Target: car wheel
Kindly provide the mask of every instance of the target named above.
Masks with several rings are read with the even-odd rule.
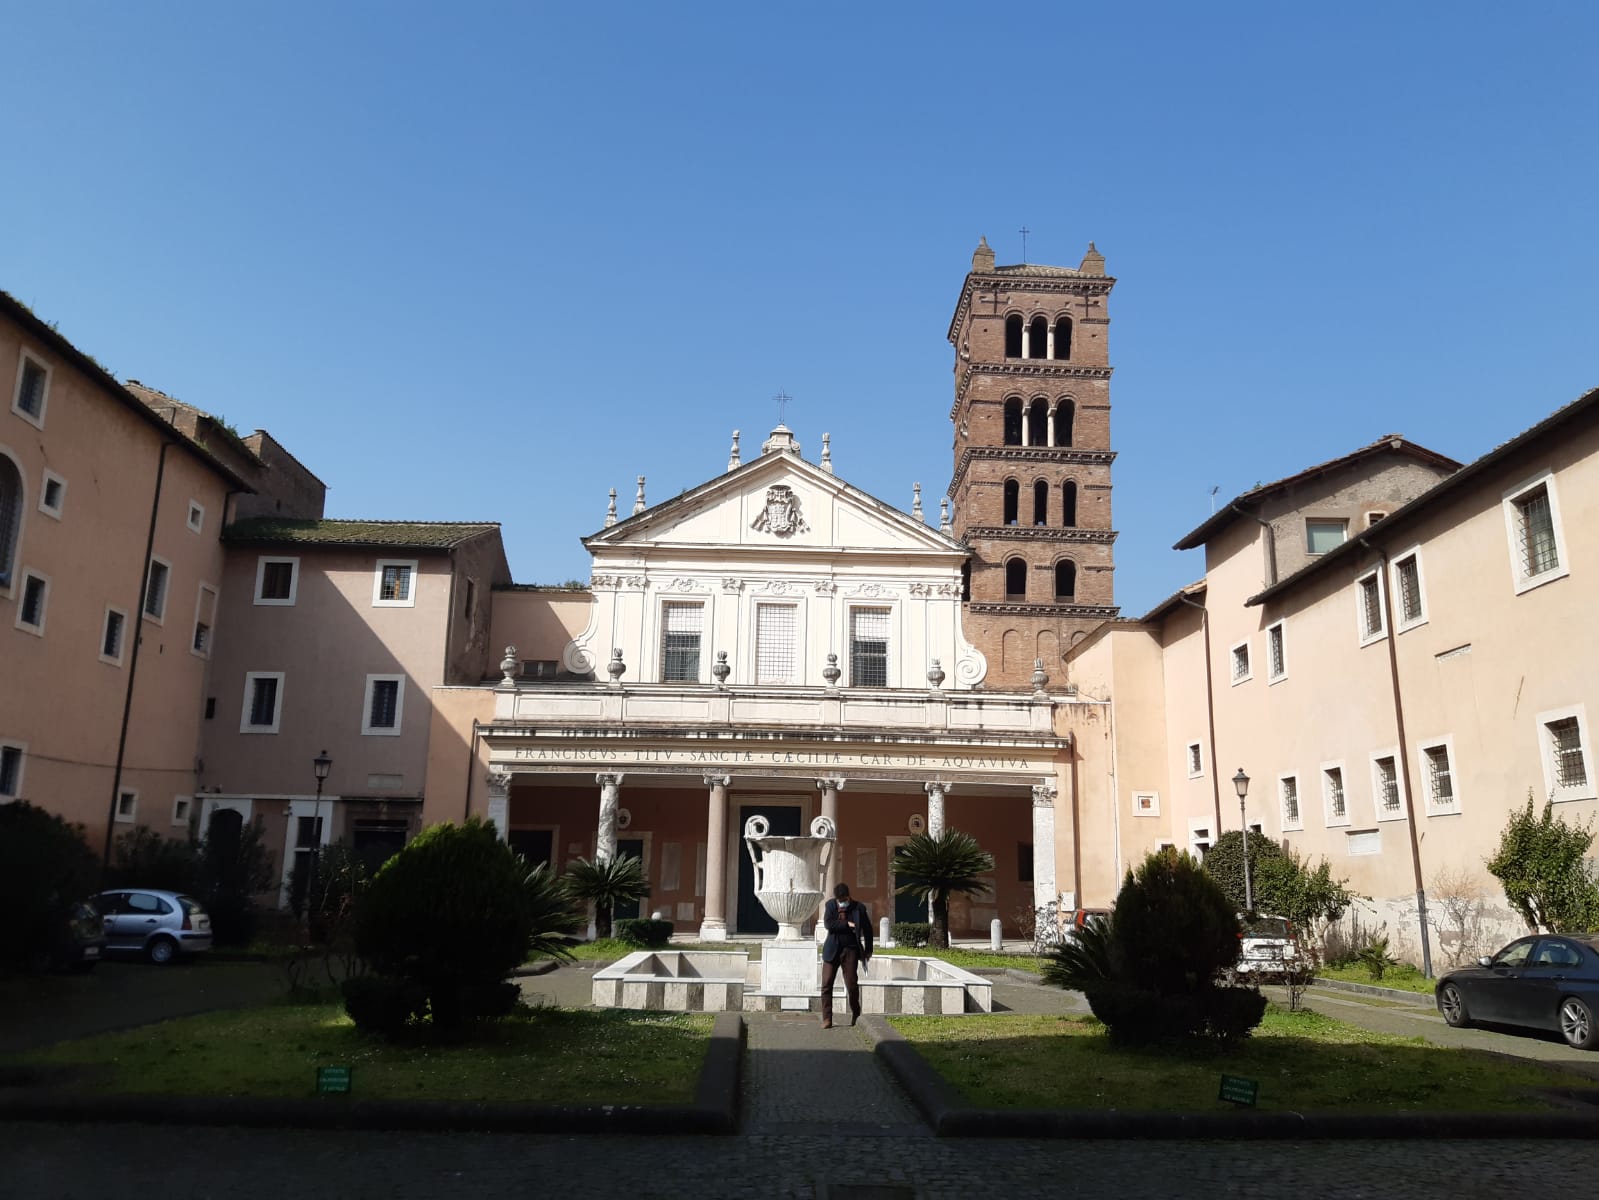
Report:
[[[1439,993],[1439,1006],[1446,1021],[1451,1027],[1462,1028],[1469,1027],[1472,1023],[1463,998],[1455,984],[1446,984]]]
[[[1568,997],[1561,1002],[1558,1017],[1559,1029],[1565,1041],[1574,1048],[1589,1050],[1599,1046],[1599,1027],[1589,1006],[1583,1001],[1574,997]]]
[[[158,965],[165,965],[176,961],[178,954],[177,944],[169,937],[158,937],[149,944],[146,952],[150,961]]]

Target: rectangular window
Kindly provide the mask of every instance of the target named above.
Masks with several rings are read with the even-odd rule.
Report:
[[[1134,792],[1132,798],[1133,815],[1140,817],[1158,817],[1160,813],[1159,795],[1155,792]]]
[[[198,533],[203,532],[205,511],[204,507],[196,501],[191,500],[188,507],[187,526],[191,531]]]
[[[134,823],[137,818],[137,805],[138,793],[134,790],[123,790],[118,793],[115,820],[122,823]]]
[[[1582,743],[1580,726],[1575,716],[1561,718],[1547,723],[1546,728],[1549,739],[1556,787],[1562,789],[1573,789],[1584,788],[1588,782],[1588,773]]]
[[[888,657],[890,633],[890,610],[886,608],[852,608],[850,614],[850,643],[851,685],[861,687],[888,687]]]
[[[1456,798],[1450,753],[1447,743],[1423,746],[1422,751],[1425,767],[1428,805],[1434,810],[1456,811]]]
[[[790,684],[796,682],[795,673],[797,654],[796,621],[797,611],[794,605],[761,604],[757,606],[756,655],[756,683],[761,684]]]
[[[1324,554],[1342,544],[1346,540],[1347,520],[1341,519],[1307,519],[1305,523],[1307,552],[1314,555]]]
[[[1196,778],[1201,776],[1203,772],[1203,759],[1201,743],[1197,741],[1187,744],[1187,770],[1189,778]]]
[[[268,733],[275,734],[279,731],[284,674],[280,672],[248,672],[245,681],[241,733]]]
[[[149,570],[144,600],[144,614],[160,623],[164,619],[171,565],[160,559],[152,557],[149,564]]]
[[[184,796],[175,796],[174,801],[171,822],[174,826],[188,825],[192,811],[192,798]]]
[[[1190,853],[1197,859],[1202,862],[1211,847],[1212,843],[1208,827],[1191,826],[1190,835]]]
[[[296,601],[299,558],[294,557],[282,558],[260,557],[258,562],[254,603],[258,605],[277,606],[292,606]]]
[[[25,753],[25,747],[19,744],[0,744],[0,799],[11,800],[18,798],[21,794],[22,779]]]
[[[1323,769],[1324,797],[1329,824],[1346,822],[1348,818],[1347,804],[1344,787],[1342,767],[1335,766]]]
[[[1373,571],[1357,581],[1358,614],[1361,643],[1365,644],[1382,637],[1385,631],[1382,602],[1381,576]]]
[[[1249,680],[1251,676],[1250,652],[1248,642],[1246,641],[1233,647],[1230,652],[1231,670],[1231,680],[1234,685]]]
[[[62,518],[66,483],[64,479],[48,469],[43,472],[39,508],[43,513],[57,520]]]
[[[700,651],[703,626],[704,606],[698,603],[667,602],[663,606],[662,658],[661,677],[664,682],[700,682]]]
[[[109,664],[120,666],[122,662],[126,614],[120,610],[108,607],[105,614],[100,660]]]
[[[465,579],[464,588],[464,597],[462,619],[470,623],[474,620],[476,611],[476,585],[474,579]]]
[[[218,594],[216,589],[207,584],[202,583],[199,587],[194,628],[191,643],[191,652],[200,657],[209,658],[211,652],[212,630],[214,624],[216,603]]]
[[[415,577],[418,563],[414,560],[379,560],[375,574],[373,602],[375,606],[402,607],[414,607]]]
[[[367,679],[362,733],[372,735],[398,735],[402,730],[404,675],[369,675]]]
[[[1375,791],[1378,819],[1392,819],[1403,815],[1403,811],[1395,756],[1381,755],[1373,759]]]
[[[1273,682],[1283,679],[1286,675],[1284,623],[1280,621],[1267,628],[1269,667],[1269,680]]]
[[[1425,621],[1419,555],[1413,552],[1395,561],[1393,571],[1399,611],[1398,618],[1402,629],[1419,624]]]
[[[42,636],[44,630],[48,589],[48,581],[44,577],[29,570],[24,572],[21,601],[18,607],[15,623],[17,627]]]
[[[1279,778],[1279,784],[1283,823],[1283,828],[1286,830],[1302,828],[1302,823],[1297,783],[1297,776],[1290,775]]]
[[[42,428],[46,411],[50,378],[50,369],[24,351],[21,358],[12,407],[14,411],[36,427]]]
[[[1520,593],[1568,574],[1560,525],[1560,510],[1552,473],[1547,471],[1505,494],[1504,506],[1511,547],[1511,563],[1516,592]]]

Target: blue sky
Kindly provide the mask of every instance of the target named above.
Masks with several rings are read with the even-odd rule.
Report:
[[[1597,6],[1477,4],[762,5],[32,4],[2,2],[10,54],[0,87],[7,134],[0,202],[0,284],[111,369],[280,439],[329,484],[329,516],[498,520],[519,582],[587,578],[580,537],[601,526],[609,486],[627,511],[639,473],[656,503],[721,471],[733,427],[753,449],[775,421],[774,393],[791,394],[787,418],[814,459],[826,430],[842,477],[905,509],[919,480],[933,515],[951,472],[949,317],[980,234],[1014,263],[1027,225],[1029,261],[1074,266],[1093,239],[1120,280],[1110,306],[1118,602],[1133,616],[1204,571],[1199,556],[1168,549],[1221,499],[1393,432],[1469,460],[1596,384]]]

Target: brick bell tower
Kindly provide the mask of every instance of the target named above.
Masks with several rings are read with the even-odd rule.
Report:
[[[998,266],[984,238],[975,252],[947,333],[954,348],[954,472],[948,492],[954,504],[953,531],[972,551],[964,610],[964,633],[988,658],[987,686],[1003,690],[1031,688],[1034,658],[1042,659],[1051,691],[1067,685],[1062,655],[1101,621],[1115,617],[1112,506],[1107,302],[1115,282],[1092,243],[1077,268],[1029,264]]]

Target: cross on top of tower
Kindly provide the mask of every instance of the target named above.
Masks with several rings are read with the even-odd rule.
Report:
[[[1026,239],[1031,230],[1024,224],[1018,231],[1022,238],[1022,261],[1025,265],[1027,259]]]
[[[779,410],[779,424],[785,424],[785,415],[786,405],[793,399],[785,392],[780,390],[773,398],[777,405]]]

